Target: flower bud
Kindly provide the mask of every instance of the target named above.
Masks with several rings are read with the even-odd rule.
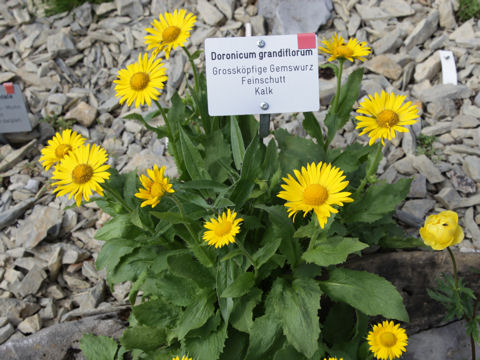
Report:
[[[455,245],[461,242],[464,237],[464,233],[462,229],[458,224],[458,214],[453,211],[444,211],[436,215],[431,215],[427,217],[425,222],[424,227],[420,228],[420,234],[425,244],[431,247],[435,250],[442,250],[449,246]]]

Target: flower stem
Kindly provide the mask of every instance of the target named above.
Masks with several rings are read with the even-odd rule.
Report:
[[[337,78],[337,87],[335,96],[334,101],[333,107],[334,113],[337,113],[339,100],[341,88],[341,83],[343,68],[344,60],[343,58],[339,58],[338,60],[339,62]]]
[[[192,56],[186,47],[182,47],[187,56],[192,67],[192,69],[194,77],[195,86],[195,90],[198,94],[199,88],[199,82],[197,70],[193,60]]]
[[[452,262],[454,275],[455,281],[455,289],[458,293],[459,286],[458,288],[458,278],[456,261],[453,253],[450,248],[451,247],[447,247],[447,249],[451,258]]]
[[[158,108],[164,120],[167,131],[169,146],[172,150],[172,154],[175,159],[177,163],[177,166],[179,160],[174,138],[168,119],[167,115],[164,108],[161,105],[158,101],[159,100],[154,100],[154,101]]]
[[[378,165],[381,159],[382,149],[382,147],[380,143],[376,144],[377,147],[375,151],[375,155],[374,159],[369,165],[367,168],[366,174],[364,178],[362,180],[359,186],[353,195],[353,198],[357,198],[360,194],[366,185],[368,181],[369,178],[377,171]]]
[[[108,194],[109,194],[117,200],[127,211],[131,213],[134,211],[125,201],[119,194],[117,194],[119,193],[107,184],[105,182],[102,186]]]

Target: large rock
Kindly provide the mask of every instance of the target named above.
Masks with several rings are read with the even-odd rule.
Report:
[[[423,102],[433,102],[446,100],[459,99],[463,99],[472,96],[472,90],[467,87],[468,86],[462,85],[444,84],[440,84],[431,87],[423,91],[419,95],[419,99]]]
[[[368,61],[365,65],[367,69],[375,73],[380,74],[388,78],[393,80],[397,80],[402,74],[402,67],[396,63],[396,62],[386,55],[378,55]]]
[[[259,0],[257,4],[259,14],[265,17],[273,34],[290,34],[316,32],[320,26],[326,23],[331,16],[332,6],[331,0]]]
[[[417,24],[417,25],[407,38],[405,42],[407,49],[412,49],[415,45],[424,43],[436,30],[438,26],[439,18],[439,14],[438,10],[433,10],[427,17]]]
[[[65,119],[71,119],[76,120],[83,126],[87,127],[91,126],[95,119],[97,114],[97,109],[82,101],[78,104],[65,115]]]

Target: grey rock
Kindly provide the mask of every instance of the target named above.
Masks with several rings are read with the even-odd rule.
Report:
[[[24,256],[26,257],[20,257],[16,259],[14,263],[15,267],[21,268],[29,271],[36,266],[38,268],[42,269],[46,269],[47,265],[46,261],[42,259],[35,257],[30,257]]]
[[[46,299],[41,299],[45,301],[41,303],[42,307],[42,308],[39,313],[40,316],[42,320],[50,320],[56,317],[57,313],[57,309],[53,300],[52,299],[44,298]]]
[[[480,107],[475,106],[471,105],[467,105],[467,103],[465,103],[461,110],[463,114],[467,116],[471,116],[476,118],[480,118]]]
[[[384,10],[387,13],[394,17],[404,17],[412,15],[415,13],[414,9],[406,2],[403,0],[392,0],[390,1],[385,1],[380,3],[380,8]]]
[[[76,302],[81,310],[87,310],[94,309],[104,300],[106,292],[106,288],[105,281],[102,279],[93,287],[84,292],[79,293],[74,296],[74,302]]]
[[[447,145],[444,151],[445,154],[456,154],[454,153],[473,155],[480,156],[480,149],[474,147],[461,144],[456,144],[452,145]]]
[[[207,24],[214,26],[218,25],[223,22],[225,18],[221,12],[214,6],[205,0],[198,0],[197,6],[197,10],[201,19]]]
[[[475,97],[474,100],[475,105],[479,107],[480,107],[480,90]]]
[[[62,57],[68,57],[74,55],[77,51],[73,42],[72,38],[63,31],[59,31],[52,35],[48,36],[47,43],[47,48],[48,52],[52,58],[59,56]]]
[[[53,284],[47,288],[45,295],[52,299],[59,300],[65,298],[66,294],[58,284]]]
[[[177,91],[184,77],[185,71],[184,72],[185,65],[187,60],[184,54],[177,52],[174,56],[170,58],[170,65],[167,72],[168,78],[167,87],[167,91],[169,96],[166,96],[169,98]]]
[[[80,339],[83,334],[90,333],[98,335],[118,337],[125,328],[125,323],[116,318],[115,314],[110,314],[110,316],[95,316],[75,321],[57,324],[46,328],[24,339],[15,340],[11,340],[0,346],[0,352],[2,355],[2,360],[35,359],[64,359],[72,348],[72,344]]]
[[[436,200],[441,203],[444,207],[451,210],[457,208],[462,199],[454,188],[450,187],[444,187],[439,193],[434,196],[435,200]]]
[[[15,231],[16,242],[17,246],[22,246],[29,249],[33,248],[46,238],[48,234],[57,232],[56,227],[59,230],[62,220],[61,211],[57,209],[40,205],[36,205],[33,210],[31,215],[27,217]]]
[[[472,91],[468,87],[464,85],[441,84],[439,85],[435,85],[430,88],[425,90],[419,94],[419,99],[423,102],[431,102],[442,101],[448,99],[452,100],[455,99],[462,99],[470,97],[472,95]]]
[[[349,36],[353,36],[357,31],[360,26],[361,22],[361,18],[355,13],[351,13],[349,18],[347,27]]]
[[[476,206],[480,204],[480,193],[477,194],[467,198],[461,198],[457,205],[458,208]]]
[[[15,331],[14,327],[9,323],[6,325],[1,327],[0,330],[0,344],[2,344],[12,336]]]
[[[374,57],[365,64],[366,68],[375,73],[380,74],[388,78],[393,80],[397,80],[402,74],[402,68],[392,59],[386,55],[379,55]]]
[[[141,132],[144,128],[144,126],[140,123],[136,121],[132,120],[126,120],[125,123],[125,130],[131,133],[136,134]]]
[[[426,80],[432,80],[434,76],[438,74],[441,68],[441,61],[439,53],[435,52],[426,60],[420,64],[416,65],[414,77],[416,82],[420,82]]]
[[[49,276],[51,280],[55,280],[57,277],[62,265],[62,261],[63,249],[59,246],[57,246],[49,258],[47,266],[49,271]]]
[[[32,269],[31,269],[20,283],[17,288],[17,292],[21,297],[25,297],[30,294],[35,295],[38,291],[47,277],[46,273],[38,266],[34,265]]]
[[[36,147],[37,143],[37,139],[32,139],[29,143],[23,146],[22,147],[11,152],[4,158],[0,162],[0,173],[8,170],[14,167],[18,163]]]
[[[407,197],[412,198],[417,198],[424,199],[427,195],[427,187],[426,178],[424,175],[420,174],[416,174],[414,177],[410,186],[410,189],[408,194]]]
[[[413,132],[406,132],[408,133],[403,133],[402,142],[402,148],[405,154],[410,155],[415,155],[416,153],[416,138]]]
[[[217,7],[227,18],[228,19],[232,19],[236,0],[215,0],[215,3]]]
[[[425,127],[421,130],[421,134],[425,135],[426,136],[435,136],[443,134],[449,132],[452,128],[452,123],[450,122],[439,122],[434,125]]]
[[[476,240],[477,242],[480,238],[480,230],[474,219],[474,211],[473,207],[471,207],[467,209],[463,218],[464,220],[464,224],[467,230],[470,234],[471,238]]]
[[[250,21],[252,25],[253,34],[254,36],[258,36],[265,35],[266,33],[265,22],[265,18],[261,15],[257,15],[255,16],[250,18]]]
[[[74,15],[75,20],[77,21],[79,25],[85,28],[89,27],[92,22],[92,7],[90,3],[84,3],[84,4],[74,9],[73,13]]]
[[[24,334],[31,334],[37,332],[41,329],[42,325],[42,321],[39,314],[36,314],[32,316],[27,318],[20,323],[17,328],[19,330]]]
[[[463,167],[465,173],[475,181],[480,182],[480,157],[476,156],[467,156],[464,158]]]
[[[450,34],[449,39],[455,41],[457,44],[462,45],[470,46],[470,45],[475,39],[475,31],[473,27],[472,19],[463,24],[454,31],[454,32]]]
[[[424,360],[427,353],[429,359],[440,359],[444,360],[465,359],[471,358],[471,350],[468,336],[466,336],[465,321],[456,321],[445,326],[429,329],[410,336],[408,340],[408,351],[401,357],[406,360]],[[476,345],[477,353],[480,353],[480,347]]]
[[[18,218],[22,216],[27,209],[31,207],[35,203],[35,199],[28,199],[12,207],[7,210],[0,213],[0,230],[9,225],[15,222]]]
[[[446,173],[452,184],[456,190],[461,192],[465,194],[471,194],[476,193],[477,189],[476,183],[461,170],[458,166],[454,166],[451,170]]]
[[[0,317],[0,327],[2,327],[8,324],[8,318],[6,317]]]
[[[95,9],[95,13],[99,16],[104,15],[117,9],[116,4],[109,2],[106,3],[102,3],[98,5]]]
[[[374,7],[357,3],[355,7],[363,21],[378,20],[387,19],[391,17],[391,15],[387,12],[383,10],[379,7]]]
[[[158,155],[147,149],[143,149],[140,153],[135,154],[129,161],[126,166],[122,169],[121,173],[126,173],[132,171],[136,169],[140,172],[145,172],[147,168],[152,168],[155,164],[160,167],[161,166],[166,166],[166,173],[168,177],[173,178],[178,177],[178,171],[174,162],[173,158],[169,156],[159,157]]]
[[[416,171],[414,167],[413,166],[413,162],[415,157],[411,155],[409,155],[400,160],[393,164],[393,165],[397,171],[401,174],[406,175],[412,175],[416,173]]]
[[[390,166],[380,177],[379,175],[379,179],[383,180],[390,184],[393,184],[396,180],[398,176],[398,174],[394,167],[392,166]]]
[[[78,104],[65,115],[65,119],[74,119],[78,121],[81,125],[87,127],[87,128],[91,126],[95,119],[97,114],[97,109],[82,101]]]
[[[439,12],[439,20],[440,26],[446,29],[452,29],[456,27],[456,23],[453,9],[451,0],[439,0],[438,8]]]
[[[27,190],[33,193],[35,193],[38,191],[40,183],[38,180],[34,179],[29,179],[26,185],[25,186],[25,190]]]
[[[432,51],[434,51],[443,47],[445,42],[448,38],[449,37],[445,34],[443,34],[435,38],[429,43],[428,48]]]
[[[427,17],[418,23],[417,25],[405,40],[405,45],[408,49],[412,49],[415,45],[424,43],[437,29],[439,20],[439,12],[435,9],[429,13]]]
[[[432,161],[425,155],[421,155],[414,157],[413,166],[418,172],[424,175],[431,184],[442,182],[444,178],[440,171],[436,168]]]
[[[417,199],[413,200],[407,200],[402,208],[402,210],[409,214],[410,214],[418,218],[423,219],[426,215],[435,205],[435,200],[427,199]]]
[[[475,128],[479,126],[480,126],[480,120],[477,118],[473,116],[469,115],[463,115],[463,114],[454,118],[453,123],[453,127],[456,128]]]
[[[6,298],[4,299],[0,298],[0,316],[8,318],[9,322],[16,326],[25,318],[31,316],[39,310],[40,306],[35,303],[24,301],[12,298]]]
[[[143,9],[142,5],[140,1],[132,0],[115,0],[115,3],[117,7],[118,14],[121,16],[128,16],[133,19],[135,19],[143,15]]]
[[[400,28],[396,28],[392,31],[387,33],[378,40],[373,43],[372,46],[376,55],[395,52],[403,43],[402,38],[403,32]]]
[[[90,287],[90,284],[76,276],[64,274],[63,277],[67,284],[70,289],[75,290],[84,290]]]
[[[13,15],[18,25],[19,25],[31,22],[31,18],[29,13],[26,9],[18,8],[18,7],[13,9]]]

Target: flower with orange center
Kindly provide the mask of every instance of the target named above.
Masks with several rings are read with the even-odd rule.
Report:
[[[108,159],[106,152],[101,146],[94,145],[85,145],[78,147],[67,154],[56,167],[53,173],[52,179],[59,180],[51,185],[56,187],[57,197],[69,194],[69,199],[73,196],[78,207],[83,197],[87,202],[94,191],[103,197],[103,190],[100,184],[110,177],[110,173],[106,171],[110,166],[105,164]]]
[[[367,337],[368,344],[375,357],[382,360],[390,360],[399,358],[406,349],[408,337],[404,329],[398,324],[394,325],[393,321],[384,321],[380,324],[374,325],[373,330],[370,331]]]
[[[181,360],[192,360],[192,358],[188,358],[187,356],[182,356]],[[172,358],[172,360],[180,360],[179,356],[175,356],[177,357]]]
[[[289,174],[287,178],[283,178],[284,184],[280,185],[284,190],[280,192],[277,196],[287,201],[284,206],[288,208],[288,215],[294,218],[299,211],[303,211],[305,217],[308,212],[313,210],[322,229],[324,228],[331,214],[339,212],[332,205],[343,206],[344,203],[352,202],[354,200],[349,197],[350,192],[342,192],[350,182],[344,180],[343,171],[329,164],[319,162],[318,164],[312,163],[307,165],[307,168],[302,167],[300,171],[294,169],[295,179]]]
[[[377,139],[381,139],[382,145],[384,145],[384,139],[390,140],[396,136],[396,131],[401,132],[408,132],[408,128],[403,126],[416,124],[418,116],[418,108],[409,102],[403,103],[406,97],[383,91],[380,96],[376,92],[373,97],[370,95],[360,103],[360,108],[356,111],[362,115],[354,117],[359,121],[355,129],[363,129],[359,136],[367,134],[370,138],[369,145],[373,145]]]
[[[57,132],[52,139],[48,141],[48,146],[47,146],[41,150],[42,156],[39,160],[47,172],[52,166],[63,159],[65,155],[69,153],[73,149],[75,149],[84,144],[85,140],[81,135],[70,129],[65,129],[61,134]]]
[[[219,219],[212,218],[207,222],[206,222],[204,226],[208,231],[205,231],[203,238],[204,241],[208,242],[209,245],[214,245],[216,249],[229,244],[235,242],[235,236],[239,233],[240,229],[239,223],[244,220],[241,218],[236,218],[237,212],[232,212],[229,208],[227,212],[223,212],[218,218]]]
[[[135,194],[136,197],[145,200],[141,205],[142,208],[150,204],[153,208],[158,204],[165,193],[172,193],[176,192],[172,188],[172,184],[168,182],[168,178],[164,176],[164,174],[166,169],[163,165],[159,170],[156,164],[152,169],[147,169],[147,173],[149,177],[142,174],[140,177],[140,180],[144,188],[140,188],[138,193]]]
[[[151,105],[152,99],[157,100],[160,93],[159,89],[163,89],[164,83],[167,79],[166,73],[166,69],[160,59],[156,59],[153,55],[149,58],[147,54],[142,55],[139,53],[138,62],[129,65],[124,69],[119,70],[117,79],[113,81],[118,85],[115,86],[116,96],[120,98],[119,102],[122,104],[126,101],[129,107],[135,101],[135,107],[145,104]]]
[[[160,15],[159,20],[154,20],[152,24],[153,28],[144,29],[152,35],[145,36],[145,42],[147,45],[147,50],[154,49],[154,55],[164,50],[166,59],[168,60],[170,52],[173,49],[184,46],[196,21],[196,17],[192,13],[187,13],[185,9],[176,10],[172,13],[165,12],[164,16]]]
[[[435,250],[442,250],[450,246],[460,243],[464,238],[464,233],[462,228],[458,224],[458,215],[456,212],[448,210],[435,215],[431,215],[426,218],[424,227],[420,228],[420,234],[425,244],[430,246]]]
[[[336,32],[329,41],[325,39],[320,43],[323,45],[318,48],[321,52],[331,55],[330,56],[327,61],[332,61],[336,59],[346,59],[352,62],[356,59],[361,61],[365,61],[365,57],[369,55],[371,51],[366,42],[360,42],[355,38],[350,38],[346,44],[345,40],[341,37],[343,36],[338,36]]]

